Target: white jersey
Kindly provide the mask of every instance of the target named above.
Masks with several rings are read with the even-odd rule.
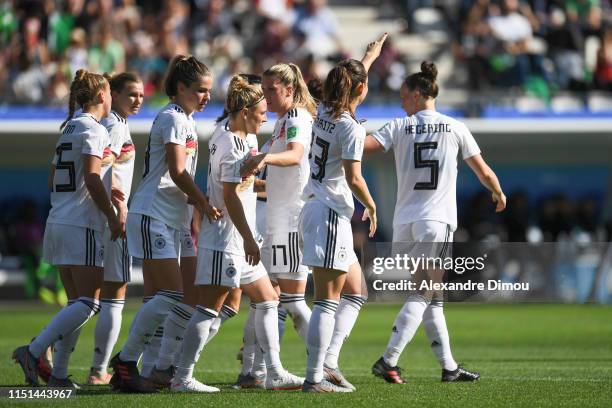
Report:
[[[107,155],[112,152],[114,156],[113,169],[112,173],[115,178],[117,185],[124,194],[126,203],[130,195],[132,183],[135,157],[135,148],[131,138],[130,132],[127,120],[113,110],[109,115],[100,122],[105,126],[109,134],[110,140],[110,144],[109,148],[105,150],[105,155],[103,161],[103,166],[108,164],[106,160]],[[103,171],[109,170],[103,167]]]
[[[174,103],[170,103],[159,112],[153,123],[148,142],[145,158],[143,177],[133,197],[130,208],[130,212],[146,215],[161,221],[172,228],[181,229],[186,216],[187,206],[187,195],[179,189],[171,178],[168,169],[165,145],[170,143],[182,145],[186,148],[185,169],[193,178],[196,169],[198,152],[198,143],[194,120],[191,116],[187,116],[182,108]]]
[[[354,211],[354,206],[352,193],[346,181],[342,160],[348,160],[361,161],[366,133],[365,128],[359,123],[347,112],[343,112],[337,120],[332,117],[325,107],[321,107],[313,125],[313,139],[310,157],[311,178],[306,189],[307,194],[314,194],[315,198],[339,214],[350,219]]]
[[[85,185],[84,178],[84,167],[85,163],[83,155],[89,155],[103,158],[104,150],[109,146],[109,137],[106,128],[101,124],[90,113],[81,113],[66,124],[56,146],[56,151],[52,162],[55,166],[52,190],[50,197],[51,208],[47,222],[88,228],[102,232],[106,224],[106,220],[103,214],[98,208],[91,197]],[[106,185],[107,191],[110,191],[110,185]]]
[[[267,222],[266,217],[267,197],[257,197],[256,208],[256,216],[257,232],[260,237],[264,237],[267,233]],[[265,181],[267,180],[268,167],[267,166],[257,175],[257,179]],[[262,146],[259,153],[268,153],[272,139],[268,139]]]
[[[210,154],[207,187],[207,193],[210,204],[223,212],[224,217],[215,222],[211,223],[204,217],[198,242],[199,248],[216,250],[231,254],[244,256],[243,239],[229,217],[223,196],[223,186],[224,182],[233,183],[240,183],[244,181],[240,175],[240,169],[242,165],[252,154],[257,152],[257,144],[256,137],[249,135],[245,141],[228,130],[223,123],[219,125],[209,143]],[[252,232],[256,232],[256,195],[252,181],[239,195],[247,222]]]
[[[452,118],[432,110],[423,110],[412,116],[396,119],[390,122],[373,135],[383,146],[386,152],[392,147],[394,152],[398,185],[397,198],[393,225],[399,225],[426,220],[439,221],[450,225],[454,232],[457,226],[456,194],[457,156],[460,150],[464,160],[480,153],[480,149],[471,133],[464,124]]]
[[[286,151],[289,143],[300,143],[304,149],[304,154],[299,164],[287,167],[267,165],[266,191],[267,195],[267,216],[268,234],[297,231],[299,215],[304,204],[303,191],[310,177],[310,167],[308,161],[312,135],[312,117],[308,111],[302,108],[298,108],[290,110],[276,122],[269,151],[272,155]]]

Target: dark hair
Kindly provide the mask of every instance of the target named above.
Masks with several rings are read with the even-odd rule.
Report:
[[[406,78],[404,83],[410,91],[418,90],[424,97],[435,98],[438,96],[439,88],[436,82],[437,75],[438,73],[436,65],[430,61],[423,61],[421,64],[421,71],[417,73],[414,73]]]
[[[106,77],[100,74],[92,73],[85,69],[79,69],[76,73],[70,87],[69,104],[68,115],[66,119],[60,126],[60,131],[71,120],[78,107],[84,108],[92,102],[100,90],[104,89],[108,81]]]
[[[334,118],[338,118],[343,111],[349,110],[350,104],[353,99],[358,96],[357,91],[359,84],[366,83],[367,79],[367,72],[361,62],[353,59],[345,59],[336,65],[328,74],[323,87],[323,103],[329,110]]]
[[[323,97],[323,82],[318,78],[314,78],[310,80],[309,80],[307,84],[308,89],[310,93],[313,98],[318,103],[316,104],[320,103]]]
[[[125,72],[113,75],[104,74],[108,81],[109,82],[111,91],[119,93],[123,91],[127,83],[134,82],[139,83],[137,82],[142,82],[140,78],[137,73],[131,72]]]
[[[211,76],[211,72],[206,65],[193,56],[176,55],[171,61],[168,68],[164,81],[164,87],[166,95],[170,97],[173,97],[177,95],[177,87],[179,82],[189,87],[193,83],[198,81],[202,77]]]
[[[244,79],[251,85],[261,85],[262,81],[262,77],[258,75],[254,74],[237,74]],[[229,116],[229,112],[227,110],[224,105],[224,108],[222,114],[216,119],[215,123],[219,123],[225,119]]]

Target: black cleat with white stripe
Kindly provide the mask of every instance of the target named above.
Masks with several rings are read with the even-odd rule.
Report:
[[[475,372],[471,372],[467,370],[460,366],[458,366],[456,370],[452,371],[443,369],[442,374],[441,382],[455,382],[476,381],[480,379],[480,374]]]

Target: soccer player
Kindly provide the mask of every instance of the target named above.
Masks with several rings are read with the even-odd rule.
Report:
[[[230,289],[239,286],[256,305],[255,324],[258,342],[265,352],[267,370],[266,389],[295,389],[300,387],[302,379],[289,373],[281,366],[277,322],[278,298],[260,261],[259,247],[254,237],[256,196],[253,186],[255,177],[242,179],[239,168],[252,153],[247,141],[247,134],[256,134],[266,118],[266,103],[259,85],[250,84],[241,75],[235,75],[230,82],[226,104],[230,119],[228,125],[229,129],[216,137],[209,146],[210,158],[208,181],[208,193],[212,204],[228,215],[216,223],[204,222],[198,240],[198,262],[195,282],[198,288],[198,304],[185,332],[182,353],[175,377],[172,381],[171,390],[177,392],[218,392],[218,388],[205,385],[193,378],[193,369],[209,335],[211,325],[217,316]]]
[[[114,372],[111,384],[114,388],[129,392],[153,392],[154,388],[149,382],[143,381],[138,372],[137,363],[146,343],[174,307],[182,301],[182,277],[178,260],[179,256],[180,234],[188,209],[187,202],[193,203],[202,213],[212,220],[218,219],[222,214],[208,204],[208,199],[199,189],[193,179],[197,163],[197,136],[192,113],[203,110],[209,99],[212,85],[212,75],[208,68],[193,56],[177,55],[170,63],[165,80],[165,92],[172,101],[160,111],[154,120],[147,145],[143,178],[133,198],[127,219],[128,250],[131,255],[143,259],[143,278],[153,284],[148,287],[156,292],[152,299],[144,304],[136,317],[128,338],[121,350],[111,361]]]
[[[70,88],[69,115],[60,128],[62,132],[57,144],[49,175],[49,183],[51,207],[46,226],[43,247],[43,260],[58,267],[65,282],[69,302],[30,344],[17,348],[13,353],[13,359],[22,366],[27,383],[33,386],[39,386],[39,375],[52,387],[77,387],[67,376],[69,358],[78,338],[80,328],[95,314],[100,311],[99,294],[103,279],[103,233],[107,221],[111,240],[117,239],[123,232],[124,226],[115,212],[110,196],[111,186],[104,184],[100,176],[104,150],[109,144],[108,132],[100,122],[111,111],[111,89],[105,77],[82,69],[77,71]],[[53,342],[56,348],[52,373],[42,368],[41,356]],[[82,112],[73,118],[74,113],[79,107]]]
[[[340,387],[323,379],[324,359],[332,338],[335,322],[335,315],[347,274],[356,271],[361,274],[360,266],[353,248],[353,240],[350,220],[354,212],[353,195],[367,208],[363,219],[370,218],[370,238],[374,235],[376,228],[376,207],[361,173],[361,160],[366,131],[355,118],[355,109],[367,96],[367,71],[360,61],[344,60],[330,71],[325,81],[323,101],[313,126],[313,136],[310,161],[311,177],[306,188],[309,195],[300,215],[299,228],[303,245],[303,263],[313,268],[313,275],[315,290],[315,301],[309,326],[307,343],[308,347],[307,374],[303,386],[304,392],[352,392],[351,388]]]
[[[125,237],[111,242],[108,226],[104,233],[104,280],[100,295],[100,303],[101,309],[96,326],[93,361],[87,383],[91,385],[109,384],[111,376],[107,371],[109,359],[120,332],[127,285],[131,278],[132,263],[128,251]],[[108,78],[110,84],[112,100],[112,109],[110,114],[101,121],[108,131],[110,138],[110,147],[104,151],[102,178],[110,178],[112,185],[124,194],[124,199],[120,202],[118,215],[123,221],[127,215],[127,203],[130,193],[134,167],[135,151],[127,121],[128,117],[138,113],[143,102],[144,94],[143,83],[135,73],[125,72]]]
[[[298,218],[304,203],[303,192],[309,178],[310,170],[308,162],[311,140],[313,118],[316,114],[316,103],[309,93],[299,68],[294,64],[285,64],[281,63],[268,68],[263,75],[262,87],[269,110],[278,116],[272,136],[269,152],[253,158],[248,162],[243,170],[243,175],[252,172],[254,167],[259,170],[266,166],[267,171],[266,186],[267,203],[266,208],[267,229],[264,245],[270,254],[270,263],[266,266],[271,278],[280,287],[280,303],[288,311],[301,338],[306,342],[311,311],[305,300],[305,292],[309,269],[303,263],[298,241]]]
[[[398,188],[393,227],[393,242],[450,243],[457,225],[456,198],[457,157],[459,152],[481,182],[491,193],[498,213],[505,208],[506,199],[495,174],[484,161],[479,148],[471,133],[463,123],[437,112],[435,108],[435,99],[438,95],[437,68],[432,62],[422,62],[420,71],[407,77],[400,90],[401,103],[408,116],[394,120],[372,135],[366,137],[365,152],[387,151],[393,147],[398,181]],[[452,356],[448,332],[443,311],[442,299],[421,293],[411,293],[395,320],[391,337],[383,356],[372,366],[372,372],[391,383],[401,384],[405,383],[397,363],[404,348],[412,339],[420,323],[424,323],[426,333],[432,348],[442,368],[442,381],[473,381],[479,379],[479,374],[470,372],[457,365]]]

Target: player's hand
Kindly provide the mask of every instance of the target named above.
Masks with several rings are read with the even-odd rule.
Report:
[[[369,238],[373,238],[377,228],[377,219],[376,208],[374,207],[369,209],[365,209],[362,217],[362,221],[367,221],[368,217],[370,219]]]
[[[249,239],[244,239],[244,246],[245,256],[248,264],[253,266],[257,265],[260,261],[260,251],[259,247],[252,237]]]
[[[111,202],[116,205],[120,202],[125,202],[125,195],[120,189],[113,187],[111,189]]]
[[[113,213],[111,216],[107,217],[108,224],[111,236],[110,237],[111,241],[116,241],[121,235],[125,230],[125,223],[122,224],[117,216]]]
[[[253,175],[251,175],[247,177],[238,185],[238,191],[241,192],[245,191],[246,190],[253,184],[255,180],[255,176]]]
[[[197,207],[199,211],[206,216],[210,223],[213,223],[223,217],[223,215],[222,211],[213,206],[212,207],[209,203],[207,199],[204,203],[199,203],[201,204]]]
[[[380,54],[384,43],[388,36],[388,33],[384,33],[378,40],[371,42],[367,45],[366,51],[366,55],[367,55],[373,59],[377,59]]]
[[[127,205],[123,202],[122,201],[118,207],[118,219],[121,226],[121,238],[124,238],[126,233],[126,226],[128,211]]]
[[[502,211],[506,208],[506,197],[503,192],[495,193],[496,192],[492,193],[492,200],[495,204],[496,202],[496,207],[495,212],[498,213]]]
[[[255,174],[261,170],[265,165],[265,161],[266,153],[262,153],[251,157],[246,160],[241,167],[240,172],[241,177],[247,177]]]

